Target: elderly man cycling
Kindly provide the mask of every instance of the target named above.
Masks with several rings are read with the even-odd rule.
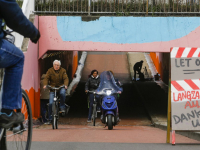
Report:
[[[60,89],[59,93],[60,95],[60,112],[65,112],[66,109],[65,106],[66,88],[67,90],[68,82],[69,82],[67,74],[65,69],[61,67],[61,62],[58,60],[54,60],[53,65],[53,67],[49,69],[48,70],[44,79],[43,82],[44,88],[43,86],[44,90],[48,84],[52,87],[59,87],[63,85],[66,87],[64,89],[64,87]],[[52,106],[53,100],[55,93],[52,91],[50,91],[49,106],[49,122],[46,123],[49,124],[52,122]],[[67,106],[67,111],[69,110],[69,106]]]

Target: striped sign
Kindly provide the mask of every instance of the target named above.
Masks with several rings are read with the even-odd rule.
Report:
[[[171,85],[172,91],[178,92],[179,91],[189,91],[196,90],[200,90],[200,80],[198,79],[191,80],[193,79],[186,79],[188,80],[183,80],[171,81]]]
[[[171,49],[171,58],[182,58],[180,57],[184,58],[183,57],[187,58],[196,57],[200,57],[200,48],[191,48],[185,47],[187,48],[183,47],[175,47]]]
[[[172,111],[171,115],[172,119],[172,130],[200,130],[200,75],[200,48],[177,47],[173,47],[170,54],[171,58],[171,105]]]

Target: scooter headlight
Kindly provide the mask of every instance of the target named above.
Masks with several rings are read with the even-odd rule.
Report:
[[[111,95],[111,90],[107,90],[106,93],[107,95]]]

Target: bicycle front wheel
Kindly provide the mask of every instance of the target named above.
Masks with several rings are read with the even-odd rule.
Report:
[[[93,104],[93,126],[95,126],[96,114],[97,114],[96,109],[96,104]]]
[[[52,128],[54,129],[58,129],[58,122],[56,121],[58,121],[57,117],[58,119],[58,108],[56,102],[53,102],[52,107]]]
[[[4,135],[6,146],[7,146],[7,150],[30,150],[32,137],[32,114],[30,102],[28,96],[24,90],[22,90],[22,108],[20,109],[15,110],[16,112],[20,112],[24,114],[25,119],[24,122],[17,126],[10,128],[6,130],[5,131],[5,137]]]

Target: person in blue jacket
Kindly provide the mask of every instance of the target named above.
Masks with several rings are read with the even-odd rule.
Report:
[[[0,127],[6,128],[10,128],[13,124],[17,124],[23,122],[24,120],[24,115],[21,113],[17,113],[12,109],[20,109],[22,104],[22,99],[21,82],[23,71],[24,60],[24,56],[23,52],[14,45],[5,40],[4,37],[5,36],[2,29],[0,27],[0,68],[5,68],[5,71],[3,83],[1,91],[0,100],[1,111],[0,112]],[[28,37],[33,43],[37,43],[40,37],[40,33],[39,32],[36,28],[24,15],[21,9],[18,5],[15,0],[0,0],[0,26],[2,25],[2,21],[4,20],[7,26],[25,37]]]

